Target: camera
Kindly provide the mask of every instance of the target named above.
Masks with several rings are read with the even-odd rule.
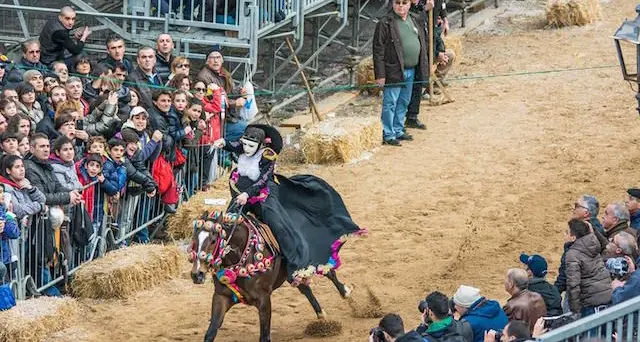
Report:
[[[373,341],[376,342],[386,342],[386,338],[385,337],[384,332],[381,327],[376,327],[370,330],[370,335],[374,336],[373,337]]]
[[[496,342],[500,342],[501,339],[503,334],[502,335],[502,331],[497,331],[495,334],[495,340]]]
[[[421,313],[424,313],[428,308],[428,303],[426,301],[422,300],[419,303],[418,307],[418,311]]]
[[[606,268],[614,279],[621,280],[623,281],[627,279],[629,275],[629,265],[627,260],[623,257],[618,257],[616,258],[612,258],[607,260],[606,264]]]

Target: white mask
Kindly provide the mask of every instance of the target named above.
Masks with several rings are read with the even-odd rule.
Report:
[[[260,145],[260,143],[256,142],[243,138],[240,139],[240,140],[243,146],[243,150],[245,155],[250,157],[254,155],[257,151]]]

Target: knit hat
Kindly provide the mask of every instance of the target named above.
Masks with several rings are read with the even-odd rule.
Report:
[[[481,298],[480,293],[480,289],[465,285],[461,285],[453,296],[453,300],[455,304],[464,308],[469,308],[477,301]]]
[[[214,52],[218,52],[222,54],[221,48],[219,44],[214,44],[207,52],[207,58]]]
[[[636,188],[631,188],[627,190],[627,193],[631,196],[640,199],[640,189]]]
[[[548,265],[546,261],[542,256],[538,255],[534,255],[530,256],[526,254],[522,253],[520,256],[520,261],[526,265],[532,273],[534,277],[543,278],[547,275],[547,271]]]

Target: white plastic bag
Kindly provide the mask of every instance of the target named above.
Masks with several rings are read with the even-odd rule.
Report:
[[[245,72],[245,79],[243,87],[247,95],[245,96],[246,102],[244,106],[240,109],[239,114],[242,119],[246,121],[250,121],[258,113],[258,109],[255,97],[255,91],[253,86],[251,82],[251,76],[247,66],[247,72]]]

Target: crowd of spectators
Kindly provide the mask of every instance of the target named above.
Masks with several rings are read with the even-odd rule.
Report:
[[[46,23],[38,39],[31,39],[22,43],[22,57],[14,62],[4,55],[0,56],[0,190],[4,193],[0,198],[0,284],[16,279],[18,258],[17,242],[22,232],[27,253],[25,272],[35,278],[37,288],[50,281],[55,269],[64,259],[80,252],[79,263],[92,256],[75,250],[86,246],[107,222],[123,245],[132,242],[149,243],[149,233],[146,228],[138,231],[132,239],[121,239],[150,217],[152,202],[167,215],[175,212],[180,194],[206,188],[215,176],[212,168],[221,162],[211,144],[224,135],[230,140],[239,139],[248,123],[236,113],[247,103],[236,88],[230,74],[224,67],[224,57],[219,46],[211,47],[202,70],[192,70],[189,59],[174,54],[174,42],[169,34],[159,34],[156,46],[143,46],[137,50],[135,62],[128,58],[124,40],[115,34],[105,40],[105,58],[96,58],[84,53],[84,42],[91,33],[87,27],[75,28],[76,12],[70,7],[64,7],[57,16]],[[44,295],[60,295],[57,287],[49,287]],[[161,229],[155,237],[163,238]],[[39,295],[33,288],[31,294]]]
[[[628,189],[625,202],[614,202],[607,205],[600,221],[598,217],[600,206],[596,197],[589,195],[582,196],[576,200],[565,233],[564,249],[556,280],[552,285],[547,279],[548,265],[543,256],[522,254],[518,258],[525,267],[506,270],[504,289],[510,298],[501,306],[497,301],[482,296],[481,289],[462,284],[451,298],[440,292],[431,292],[418,306],[422,323],[416,329],[406,332],[402,319],[396,314],[387,314],[370,333],[369,341],[463,342],[524,341],[541,336],[546,332],[591,315],[597,315],[606,308],[640,296],[640,272],[635,270],[640,262],[638,256],[638,238],[640,226],[640,189]],[[625,322],[623,329],[631,329]]]

